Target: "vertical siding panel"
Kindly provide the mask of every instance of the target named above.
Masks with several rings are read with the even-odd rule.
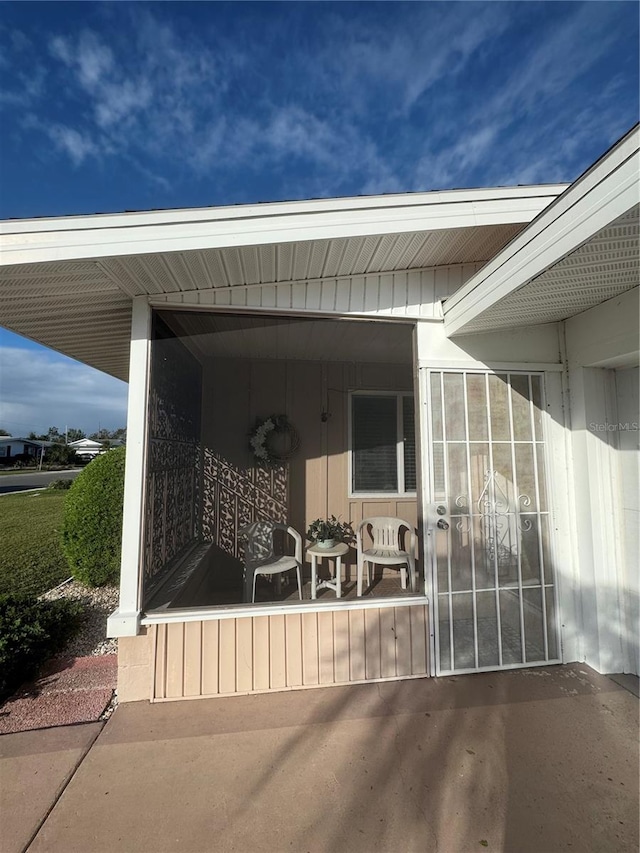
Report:
[[[270,688],[282,688],[286,686],[286,655],[285,632],[285,623],[284,616],[269,616],[270,624],[270,642],[269,646],[270,656]]]
[[[235,619],[236,625],[236,690],[239,692],[247,692],[253,690],[253,619],[249,617]]]
[[[184,662],[184,623],[170,623],[167,627],[167,698],[175,698],[183,696]]]
[[[410,607],[399,607],[394,609],[395,613],[396,645],[396,674],[399,676],[411,675],[412,652],[411,646]]]
[[[222,288],[222,287],[212,291],[207,292],[209,293],[200,292],[200,304],[231,305],[231,291],[229,287]]]
[[[366,676],[365,657],[365,621],[364,617],[365,611],[361,610],[348,610],[349,620],[349,638],[350,660],[350,681],[354,682],[364,680]]]
[[[280,284],[277,286],[276,297],[276,304],[278,308],[285,309],[289,309],[291,306],[291,285],[287,284]]]
[[[286,682],[289,687],[299,686],[303,684],[302,661],[302,635],[301,614],[285,615],[286,668]]]
[[[365,631],[365,675],[367,679],[375,679],[381,677],[381,653],[380,630],[380,610],[368,609],[364,611]]]
[[[435,284],[434,303],[448,296],[449,292],[449,267],[439,267],[435,269]]]
[[[302,309],[306,307],[306,284],[302,283],[298,283],[291,286],[291,304],[292,308]]]
[[[392,314],[394,306],[394,276],[391,274],[385,274],[379,276],[379,289],[377,310],[386,313]]]
[[[187,622],[185,625],[184,648],[184,696],[196,696],[201,695],[202,691],[201,685],[202,667],[202,622]]]
[[[320,308],[321,290],[321,284],[318,280],[307,284],[306,305],[307,310],[317,310]]]
[[[450,296],[458,290],[462,284],[463,279],[462,276],[462,266],[453,266],[448,268],[447,296]]]
[[[429,317],[433,316],[433,305],[435,301],[435,273],[434,269],[428,269],[421,272],[421,287],[422,293],[421,300],[420,315]]]
[[[335,310],[336,294],[336,290],[337,282],[334,280],[325,280],[322,284],[321,298],[320,301],[320,308],[324,311],[329,311],[333,312]]]
[[[313,685],[319,683],[319,665],[318,630],[317,613],[306,613],[302,615],[302,651],[303,685]]]
[[[422,674],[427,672],[427,609],[423,606],[409,607],[411,618],[410,626],[411,632],[411,674]]]
[[[380,622],[380,647],[381,669],[381,677],[391,677],[396,675],[395,627],[394,610],[392,607],[378,610]]]
[[[269,616],[261,616],[253,618],[253,688],[256,690],[268,690],[270,685],[270,656],[269,633]]]
[[[334,671],[336,683],[341,683],[348,682],[350,678],[350,653],[349,630],[349,616],[348,611],[334,611],[333,616],[334,660]]]
[[[231,305],[247,306],[247,292],[244,288],[231,287]],[[257,287],[255,290],[258,291]]]
[[[393,315],[402,316],[406,315],[407,302],[408,298],[408,291],[407,284],[408,277],[406,272],[398,272],[393,275]]]
[[[364,311],[365,287],[365,278],[360,276],[351,279],[351,291],[350,312],[361,313]]]
[[[322,684],[329,684],[334,683],[334,647],[333,624],[333,612],[318,612],[319,668],[319,682]]]
[[[167,624],[161,624],[157,626],[155,657],[155,673],[154,698],[160,699],[166,697],[166,636]]]
[[[220,693],[232,693],[236,691],[236,619],[224,619],[219,621],[219,689]]]
[[[344,280],[337,282],[336,289],[335,311],[339,313],[346,313],[349,311],[350,303],[350,280]]]
[[[421,272],[410,271],[407,275],[407,306],[406,313],[410,316],[419,316],[422,296],[421,291]]]
[[[219,691],[219,628],[220,622],[216,620],[202,622],[202,689],[203,695],[216,695]]]
[[[256,293],[261,293],[261,303],[262,307],[275,307],[276,303],[276,288],[272,285],[266,285],[255,289]]]
[[[376,313],[379,311],[380,299],[380,276],[375,275],[371,275],[366,278],[364,285],[364,309],[365,313]]]

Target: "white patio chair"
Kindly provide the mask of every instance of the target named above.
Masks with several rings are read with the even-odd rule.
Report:
[[[303,598],[301,576],[302,554],[302,537],[295,529],[284,524],[270,521],[258,521],[250,524],[238,531],[238,535],[246,541],[245,552],[244,581],[244,602],[255,602],[255,592],[256,576],[260,574],[264,575],[277,576],[278,581],[281,574],[295,569],[300,600]],[[295,556],[283,555],[276,555],[274,548],[274,534],[277,529],[287,533],[295,542]]]
[[[402,590],[407,588],[407,569],[409,574],[411,591],[415,592],[416,585],[415,570],[415,532],[413,527],[403,519],[388,517],[372,517],[363,520],[357,525],[356,532],[357,558],[357,595],[362,597],[363,585],[363,575],[365,564],[367,572],[367,585],[371,583],[370,572],[370,565],[393,566],[400,565]],[[372,541],[372,547],[363,550],[363,528],[368,528]],[[408,550],[401,550],[401,532],[405,527],[408,532]]]

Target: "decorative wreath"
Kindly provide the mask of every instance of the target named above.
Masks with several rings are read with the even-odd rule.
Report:
[[[257,460],[262,464],[272,466],[286,461],[292,457],[299,447],[300,441],[297,431],[285,415],[272,415],[264,421],[257,421],[249,436],[249,444]],[[285,436],[284,441],[276,440],[276,436]]]

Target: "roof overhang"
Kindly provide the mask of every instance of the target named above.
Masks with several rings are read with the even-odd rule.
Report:
[[[444,305],[445,329],[449,336],[561,321],[584,311],[638,285],[639,275],[640,128],[636,126],[535,219],[486,265],[466,282]]]
[[[564,190],[566,185],[543,185],[224,207],[8,221],[0,223],[0,317],[3,326],[118,377],[127,379],[132,298],[247,285],[265,285],[444,265],[486,262]]]

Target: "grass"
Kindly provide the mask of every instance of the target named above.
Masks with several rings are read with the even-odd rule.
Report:
[[[71,573],[60,546],[60,530],[62,523],[63,508],[66,491],[44,491],[30,494],[11,494],[0,497],[0,515],[2,522],[0,533],[0,593],[39,595],[65,580]]]

